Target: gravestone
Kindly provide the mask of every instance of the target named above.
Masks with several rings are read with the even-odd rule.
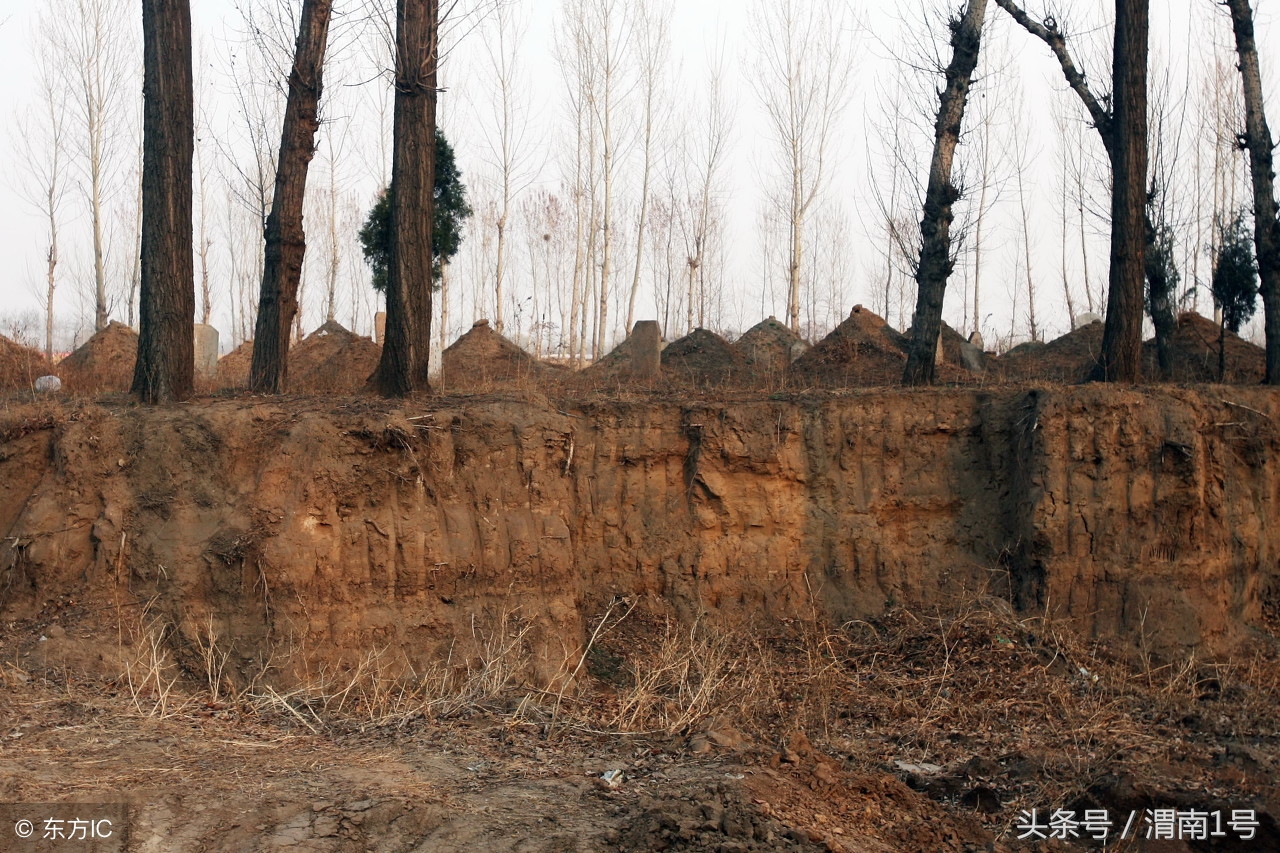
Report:
[[[661,369],[662,335],[661,328],[657,320],[642,320],[635,323],[629,342],[630,370],[631,375],[637,378],[655,378],[660,375]]]
[[[213,326],[202,324],[194,324],[194,335],[195,371],[198,378],[207,379],[216,378],[219,349],[219,333]]]

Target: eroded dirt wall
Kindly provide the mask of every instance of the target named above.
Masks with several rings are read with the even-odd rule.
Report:
[[[94,408],[0,444],[0,619],[46,618],[69,609],[108,620],[128,606],[166,615],[188,641],[211,629],[245,661],[281,647],[314,663],[385,648],[415,667],[474,654],[505,618],[527,625],[541,676],[551,681],[580,650],[590,621],[620,597],[680,619],[862,618],[898,603],[923,608],[975,592],[1009,596],[1025,611],[1064,614],[1101,637],[1122,637],[1160,654],[1225,650],[1258,620],[1277,578],[1278,400],[1272,392],[1251,389],[1143,390],[1086,387],[869,393],[722,403],[607,402],[560,409],[548,403],[486,397],[390,410],[368,403],[218,401],[173,408]]]

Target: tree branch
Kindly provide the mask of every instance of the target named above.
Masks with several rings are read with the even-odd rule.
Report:
[[[1109,156],[1113,148],[1112,112],[1105,107],[1089,86],[1086,76],[1078,68],[1068,49],[1065,36],[1053,17],[1046,17],[1043,24],[1036,22],[1013,0],[995,0],[996,4],[1006,12],[1029,33],[1042,41],[1050,48],[1061,67],[1068,85],[1080,98],[1090,115],[1095,127],[1100,133]]]

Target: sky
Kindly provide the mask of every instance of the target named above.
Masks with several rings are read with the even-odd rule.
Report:
[[[972,331],[970,294],[974,278],[981,282],[983,299],[978,326],[987,338],[1026,338],[1029,325],[1024,282],[1029,257],[1041,337],[1069,330],[1062,279],[1074,286],[1078,313],[1084,306],[1085,263],[1094,289],[1105,279],[1106,224],[1086,215],[1082,249],[1063,250],[1058,163],[1076,151],[1100,151],[1043,45],[1010,25],[992,3],[988,58],[969,113],[991,117],[992,174],[981,241],[969,235],[952,281],[944,317],[963,332]],[[846,5],[856,22],[847,42],[852,69],[847,105],[837,123],[813,254],[823,256],[825,282],[806,306],[814,335],[822,334],[859,303],[874,306],[900,327],[908,323],[913,291],[899,280],[900,293],[884,303],[886,266],[883,216],[870,187],[884,184],[889,163],[897,156],[918,173],[927,166],[931,119],[913,106],[928,103],[936,81],[921,67],[929,18],[948,6],[931,0],[900,4],[852,0]],[[770,256],[759,225],[778,175],[760,92],[767,84],[753,34],[754,0],[702,0],[675,4],[664,100],[673,115],[697,114],[711,67],[720,65],[732,122],[724,183],[724,239],[718,255],[724,293],[717,319],[722,332],[740,332],[766,315],[784,315],[780,265]],[[33,20],[43,6],[68,15],[79,0],[0,0],[0,114],[8,119],[0,139],[6,165],[0,186],[0,334],[40,313],[45,237],[40,212],[19,192],[24,173],[17,118],[32,104]],[[223,332],[224,350],[237,341],[246,322],[229,292],[235,268],[232,214],[222,224],[217,211],[229,205],[226,188],[245,167],[247,144],[229,69],[247,58],[238,6],[228,0],[193,0],[205,142],[215,323]],[[331,171],[346,230],[352,231],[377,190],[388,156],[375,105],[386,98],[386,84],[376,76],[376,49],[358,42],[352,3],[339,1],[333,44],[346,57],[330,78],[325,131],[342,140]],[[518,82],[525,142],[522,193],[563,189],[567,87],[554,55],[561,0],[515,0],[516,13],[525,23]],[[455,44],[442,72],[442,126],[448,130],[476,203],[492,185],[492,89],[486,62],[493,29],[485,22],[455,29]],[[1214,41],[1226,45],[1230,29],[1212,0],[1171,0],[1153,5],[1153,72],[1177,101],[1174,124],[1197,127],[1207,119],[1196,95]],[[64,204],[62,284],[55,304],[62,338],[82,340],[86,333],[89,239],[82,192],[73,187]],[[449,324],[458,333],[495,309],[482,284],[491,271],[481,233],[473,233],[456,263],[458,284]],[[1100,0],[1077,0],[1052,6],[1080,37],[1086,66],[1105,81],[1109,4]],[[362,283],[365,274],[350,236],[343,241],[341,322],[368,333],[377,301]],[[1280,57],[1277,0],[1260,0],[1258,29],[1272,113],[1280,109],[1270,57]],[[978,197],[977,134],[970,130],[960,153],[970,192],[960,215],[971,218]],[[304,290],[304,323],[311,328],[323,321],[317,272]],[[1025,138],[1021,191],[1013,178],[1009,139]],[[626,192],[634,196],[638,145],[626,148]],[[1184,279],[1198,258],[1190,222],[1185,226]],[[518,276],[506,303],[508,315],[528,309]],[[113,286],[128,274],[127,239],[112,266]],[[660,311],[651,286],[639,298],[638,318]],[[328,150],[322,137],[311,184],[318,194]],[[114,222],[125,223],[129,180],[122,176]],[[888,119],[896,102],[914,119],[898,124]],[[1057,114],[1064,114],[1073,135],[1061,142]],[[1183,161],[1190,163],[1194,144],[1182,141]],[[1032,15],[1051,7],[1029,0]],[[1082,242],[1074,223],[1070,241]]]

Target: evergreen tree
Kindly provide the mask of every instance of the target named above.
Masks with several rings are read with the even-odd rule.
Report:
[[[433,191],[432,270],[432,289],[439,288],[442,260],[447,263],[454,257],[460,248],[463,226],[473,212],[467,200],[466,188],[456,162],[454,151],[443,134],[436,129],[435,168]],[[390,188],[384,188],[359,233],[365,259],[372,271],[372,285],[378,292],[385,292],[388,279],[388,262],[390,247]]]
[[[1258,290],[1258,269],[1253,256],[1253,244],[1243,212],[1237,212],[1230,222],[1220,229],[1220,248],[1212,279],[1212,292],[1216,303],[1222,310],[1224,328],[1238,334],[1243,326],[1255,313]]]

